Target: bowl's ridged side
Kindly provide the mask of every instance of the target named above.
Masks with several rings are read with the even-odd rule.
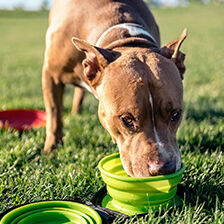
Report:
[[[106,184],[108,193],[112,198],[109,202],[109,206],[113,208],[118,211],[122,211],[126,214],[130,213],[133,214],[134,212],[139,213],[147,212],[149,208],[154,209],[158,209],[159,206],[167,204],[176,194],[177,189],[177,185],[181,180],[184,169],[184,164],[181,170],[173,174],[150,177],[138,178],[129,177],[124,170],[120,159],[119,154],[113,154],[107,157],[106,157],[99,162],[99,167],[103,180]]]

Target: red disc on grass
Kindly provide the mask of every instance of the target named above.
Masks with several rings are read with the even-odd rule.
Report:
[[[26,109],[11,109],[13,110],[8,110],[0,111],[0,127],[3,129],[9,128],[14,129],[21,131],[25,129],[30,129],[38,127],[41,127],[46,125],[46,114],[45,112],[40,110]]]

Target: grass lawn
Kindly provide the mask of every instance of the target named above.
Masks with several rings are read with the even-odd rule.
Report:
[[[194,5],[188,8],[164,9],[152,9],[161,31],[162,43],[165,44],[170,41],[176,39],[186,26],[189,31],[189,35],[182,47],[187,56],[186,61],[187,70],[184,81],[184,99],[185,111],[184,118],[178,133],[178,141],[186,168],[182,183],[191,192],[190,199],[181,210],[174,210],[170,216],[166,213],[156,218],[150,211],[148,216],[135,222],[136,223],[224,223],[224,103],[224,22],[223,15],[224,5],[214,5],[204,6]],[[97,168],[98,161],[104,156],[118,151],[117,147],[112,142],[110,137],[99,123],[97,113],[97,102],[92,95],[87,95],[84,104],[84,110],[82,115],[71,116],[70,111],[72,106],[73,86],[67,86],[65,98],[64,127],[64,145],[59,147],[55,158],[47,158],[42,155],[45,136],[45,128],[22,133],[21,137],[17,131],[0,131],[0,212],[10,207],[27,202],[50,199],[65,199],[72,200],[78,197],[85,201],[89,200],[104,184]],[[44,37],[48,21],[46,12],[12,12],[0,11],[0,75],[1,79],[0,98],[0,109],[21,108],[33,108],[44,109],[41,86],[41,68],[43,60],[44,46]],[[135,223],[130,220],[126,223]]]

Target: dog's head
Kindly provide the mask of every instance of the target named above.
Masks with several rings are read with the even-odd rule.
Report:
[[[182,81],[185,68],[183,63],[184,59],[184,55],[179,50],[180,45],[184,38],[182,34],[182,40],[174,41],[163,48],[156,52],[146,48],[129,47],[117,48],[116,51],[112,51],[92,46],[86,42],[73,37],[73,42],[78,49],[86,53],[86,57],[83,61],[83,73],[85,76],[85,80],[90,86],[93,92],[99,100],[98,112],[100,121],[103,126],[111,136],[114,142],[116,142],[120,150],[121,158],[124,168],[128,175],[138,177],[172,173],[181,168],[181,156],[176,139],[176,133],[182,117],[183,109],[183,90]]]

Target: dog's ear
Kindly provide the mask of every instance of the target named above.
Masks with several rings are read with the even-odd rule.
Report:
[[[101,48],[96,47],[83,40],[73,37],[72,40],[73,43],[78,50],[84,52],[86,56],[82,63],[83,67],[84,75],[86,76],[87,80],[91,86],[96,86],[98,82],[99,83],[103,69],[111,62],[113,61],[115,56],[114,52]]]
[[[173,60],[177,67],[180,73],[182,79],[183,79],[183,75],[186,69],[184,63],[185,58],[185,54],[180,51],[180,49],[181,45],[187,36],[187,29],[185,28],[182,33],[180,37],[176,40],[169,43],[162,48],[160,49],[160,53],[165,57],[170,58]]]

